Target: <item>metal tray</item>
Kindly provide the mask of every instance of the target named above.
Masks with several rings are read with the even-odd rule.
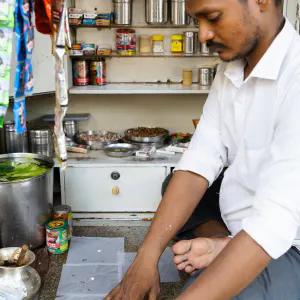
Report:
[[[167,144],[166,140],[162,140],[161,142],[151,143],[145,143],[131,142],[131,144],[135,145],[141,148],[144,147],[150,147],[155,146],[157,150],[158,149],[161,148],[167,145]]]
[[[134,137],[130,135],[128,135],[128,131],[136,129],[137,128],[129,128],[131,129],[127,129],[124,133],[125,136],[129,141],[141,143],[160,143],[164,141],[169,135],[169,134],[168,130],[161,128],[159,129],[163,129],[165,132],[165,134],[157,136],[151,137]],[[155,128],[160,128],[158,127],[152,127]],[[151,128],[150,126],[149,128]]]
[[[79,144],[86,145],[90,146],[90,149],[93,150],[103,150],[104,147],[110,144],[113,144],[118,143],[119,139],[104,142],[90,141],[86,141],[80,137],[80,134],[85,134],[89,135],[98,134],[106,134],[108,133],[117,134],[112,132],[106,131],[83,131],[85,132],[81,132],[75,135],[75,142],[77,142]]]
[[[103,150],[104,150],[105,154],[112,157],[126,157],[130,156],[136,152],[139,148],[138,146],[131,144],[121,143],[117,143],[119,144],[113,144],[105,146]]]

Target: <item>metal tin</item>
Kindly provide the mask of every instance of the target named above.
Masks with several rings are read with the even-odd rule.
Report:
[[[193,35],[194,40],[193,47],[193,52],[196,53],[197,53],[199,46],[198,48],[199,44],[199,39],[198,32],[194,32],[194,37]]]
[[[6,152],[9,153],[28,153],[28,135],[27,131],[24,132],[20,134],[16,134],[15,124],[14,121],[8,121],[4,122],[4,131],[6,148]]]
[[[116,30],[116,45],[117,53],[121,55],[135,55],[136,53],[136,37],[135,30],[129,29],[120,29]]]
[[[189,54],[193,54],[194,52],[194,32],[188,31],[183,33],[183,49],[184,53]]]
[[[85,86],[89,84],[89,68],[88,61],[86,60],[74,60],[73,63],[73,79],[74,85],[79,86]]]
[[[176,25],[189,25],[190,23],[190,18],[187,13],[186,10],[186,4],[185,0],[171,0],[171,24]]]
[[[68,138],[73,139],[75,135],[79,132],[78,127],[78,121],[72,120],[66,120],[64,121],[63,122],[63,129],[65,134]]]
[[[71,207],[67,205],[60,205],[53,208],[53,214],[54,212],[53,219],[56,220],[64,220],[68,222],[68,239],[70,240],[72,236],[73,228],[73,221]]]
[[[209,68],[205,67],[206,68],[199,68],[199,84],[205,86],[211,86],[213,82],[214,76],[214,70],[213,68]]]
[[[30,138],[29,136],[30,141],[30,145],[31,153],[34,153],[51,157],[53,156],[53,135],[51,130],[47,127],[37,127],[30,130]]]
[[[49,252],[53,254],[60,254],[66,252],[68,249],[68,225],[67,221],[63,220],[55,220],[48,222],[46,225],[46,241],[48,249]]]
[[[98,61],[91,61],[90,64],[90,80],[92,85],[96,85],[101,86],[106,84],[107,83],[106,76],[106,66],[105,59],[102,58]]]
[[[114,20],[115,24],[122,25],[130,25],[132,21],[132,0],[113,0],[114,10]]]
[[[201,43],[201,53],[204,54],[211,54],[212,53],[210,49],[209,48],[208,46],[207,48],[207,43]]]
[[[168,1],[166,0],[146,0],[145,9],[145,18],[147,23],[150,24],[154,25],[159,24],[163,24],[167,23],[168,19]]]

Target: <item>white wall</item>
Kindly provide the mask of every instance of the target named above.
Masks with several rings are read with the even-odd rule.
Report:
[[[122,133],[126,129],[136,126],[163,126],[171,131],[184,132],[194,132],[194,127],[191,119],[199,119],[206,96],[196,95],[118,95],[81,96],[72,95],[69,102],[68,113],[90,113],[91,117],[89,121],[84,121],[80,122],[80,130],[105,129]],[[55,102],[54,96],[45,96],[34,99],[27,100],[27,118],[29,122],[29,127],[43,124],[40,119],[44,114],[53,114]],[[11,106],[6,118],[7,120],[13,118]]]

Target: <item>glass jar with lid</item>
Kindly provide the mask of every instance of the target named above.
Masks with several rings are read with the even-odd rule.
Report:
[[[155,53],[163,53],[164,51],[164,36],[162,35],[153,35],[152,38],[152,52]]]
[[[171,38],[171,45],[172,53],[181,53],[183,50],[183,36],[181,35],[172,35]]]
[[[141,35],[139,38],[139,52],[143,54],[146,53],[150,53],[151,51],[151,36],[145,35]]]

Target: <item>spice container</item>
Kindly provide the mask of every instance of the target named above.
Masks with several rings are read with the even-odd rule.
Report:
[[[27,131],[24,132],[20,134],[16,134],[15,124],[14,121],[5,121],[4,124],[4,131],[6,148],[6,152],[9,153],[28,153],[28,136]]]
[[[199,84],[205,86],[211,86],[213,82],[214,76],[214,70],[213,68],[209,68],[205,67],[203,68],[199,68]]]
[[[199,41],[198,32],[194,32],[194,40],[193,49],[194,47],[193,51],[194,53],[198,53],[197,52],[199,48]]]
[[[114,10],[114,23],[120,25],[130,25],[132,20],[132,0],[113,0]]]
[[[89,56],[90,55],[96,55],[96,49],[95,44],[82,44],[82,47],[83,55]]]
[[[193,54],[194,52],[194,32],[188,31],[183,33],[183,49],[184,53],[189,54]]]
[[[46,224],[46,240],[48,251],[53,254],[60,254],[66,252],[68,249],[68,225],[67,221],[63,220],[53,220],[55,221],[51,221]]]
[[[211,54],[212,52],[209,48],[208,46],[207,48],[207,43],[201,43],[201,53],[204,54]]]
[[[151,37],[146,35],[141,35],[139,38],[139,52],[142,53],[150,53],[151,51]]]
[[[55,207],[54,206],[53,213],[54,211],[53,219],[56,220],[64,220],[68,222],[68,239],[70,240],[72,236],[73,228],[73,223],[71,207],[67,205],[60,205]]]
[[[164,51],[164,36],[162,35],[156,35],[152,36],[152,52],[155,53],[163,53]]]
[[[183,77],[182,84],[188,86],[192,85],[192,69],[183,69]]]
[[[80,44],[72,44],[71,51],[71,55],[76,56],[82,56],[83,54],[82,45]]]
[[[74,120],[64,120],[63,123],[63,130],[67,138],[73,140],[75,135],[79,132],[78,125],[78,121]]]
[[[116,32],[116,44],[117,54],[124,55],[135,55],[136,53],[136,37],[135,30],[129,29],[118,29]]]
[[[146,23],[149,24],[154,25],[163,24],[167,23],[168,19],[168,1],[166,0],[146,0],[145,5],[145,13]]]
[[[91,61],[90,64],[90,81],[92,85],[96,85],[101,86],[106,84],[107,83],[106,78],[106,65],[105,60],[106,59],[102,58],[98,61]]]
[[[53,135],[51,130],[47,127],[37,127],[30,130],[30,143],[31,153],[34,153],[51,157],[53,156]]]
[[[179,53],[183,51],[183,39],[182,35],[172,35],[171,38],[171,45],[172,53]]]
[[[79,86],[85,86],[89,84],[89,70],[88,61],[86,60],[74,60],[73,63],[73,81],[74,85]]]
[[[190,18],[187,13],[186,10],[186,4],[185,0],[171,0],[171,24],[174,25],[180,26],[181,25],[189,25],[190,23]]]

